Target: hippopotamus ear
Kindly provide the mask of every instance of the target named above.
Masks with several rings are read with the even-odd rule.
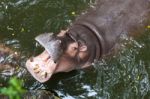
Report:
[[[79,51],[87,51],[87,45],[85,43],[81,43],[79,46]]]

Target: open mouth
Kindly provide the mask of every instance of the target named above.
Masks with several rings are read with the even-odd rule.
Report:
[[[32,75],[35,79],[42,83],[48,81],[54,72],[56,68],[57,65],[48,53],[49,52],[45,51],[43,52],[39,55],[35,57],[33,57],[28,60],[27,59],[26,66],[28,70]]]
[[[41,46],[45,48],[45,51],[44,51],[39,55],[35,57],[31,58],[26,62],[26,66],[28,70],[32,75],[35,79],[42,83],[48,81],[54,72],[56,68],[57,64],[56,62],[58,59],[60,55],[60,46],[61,42],[58,40],[56,40],[52,34],[53,33],[44,33],[46,34],[42,34],[36,37],[35,40],[38,41]]]

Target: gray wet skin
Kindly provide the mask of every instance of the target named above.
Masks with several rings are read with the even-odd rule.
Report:
[[[42,34],[36,37],[35,40],[39,42],[45,49],[47,51],[54,62],[57,62],[58,58],[59,58],[63,51],[62,47],[61,49],[62,43],[62,41],[58,38],[56,38],[56,35],[55,37],[53,33],[45,33],[43,34]]]

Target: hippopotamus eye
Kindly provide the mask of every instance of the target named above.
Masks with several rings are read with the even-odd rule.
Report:
[[[73,47],[73,50],[77,50],[77,48],[75,47]]]

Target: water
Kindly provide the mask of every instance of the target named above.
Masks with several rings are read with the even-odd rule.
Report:
[[[132,38],[125,35],[122,35],[120,40],[117,45],[117,49],[113,51],[113,54],[103,58],[103,59],[98,62],[94,63],[94,68],[90,68],[85,70],[74,71],[67,73],[61,73],[54,75],[50,81],[44,84],[42,84],[36,81],[28,74],[24,68],[24,63],[27,58],[32,55],[35,50],[35,44],[34,37],[41,33],[48,32],[52,32],[57,33],[62,29],[66,29],[69,24],[82,12],[90,6],[94,5],[94,0],[32,0],[1,0],[0,5],[0,42],[5,44],[15,50],[20,52],[22,57],[18,65],[22,67],[18,69],[11,74],[7,75],[3,73],[0,78],[1,83],[6,82],[11,76],[16,75],[20,78],[24,80],[25,84],[24,87],[29,90],[46,89],[55,91],[61,98],[66,99],[149,99],[150,95],[150,76],[149,78],[150,70],[150,43],[150,29],[146,28],[140,36],[135,38]]]

